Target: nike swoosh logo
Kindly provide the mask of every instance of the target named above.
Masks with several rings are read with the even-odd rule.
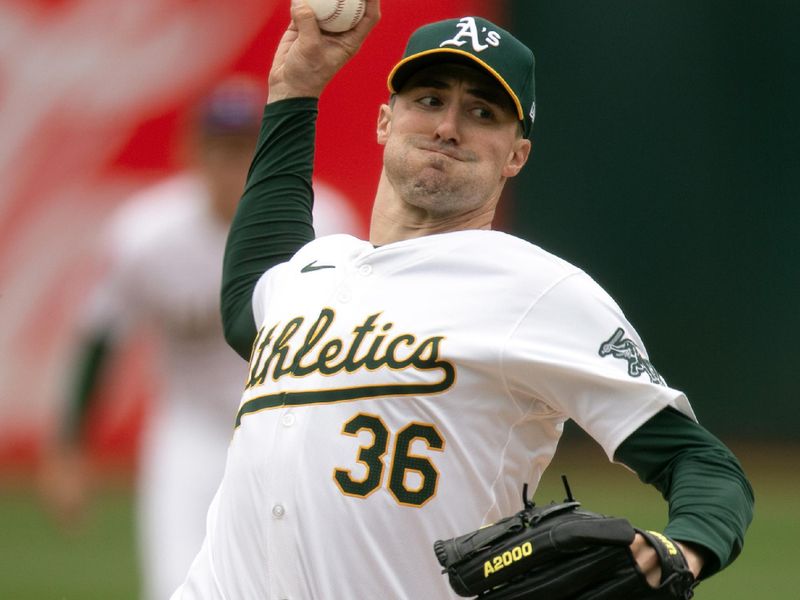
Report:
[[[306,273],[323,269],[330,269],[335,268],[335,265],[316,265],[317,260],[315,260],[305,266],[301,269],[301,273]]]

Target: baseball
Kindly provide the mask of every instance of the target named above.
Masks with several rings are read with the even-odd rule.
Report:
[[[353,28],[360,20],[363,16],[365,11],[365,0],[305,0],[307,4],[311,7],[315,14],[321,29],[330,32],[343,32]]]

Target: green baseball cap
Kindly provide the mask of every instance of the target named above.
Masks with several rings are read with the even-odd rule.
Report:
[[[439,62],[461,62],[482,68],[497,80],[511,98],[523,127],[525,137],[530,137],[535,111],[535,85],[534,76],[535,60],[533,52],[510,33],[485,19],[472,16],[435,22],[419,28],[411,35],[402,58],[394,67],[388,77],[388,86],[391,93],[397,93],[413,73],[422,68]]]

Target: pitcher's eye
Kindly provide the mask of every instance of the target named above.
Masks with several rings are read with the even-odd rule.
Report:
[[[472,110],[473,114],[480,119],[485,120],[490,120],[494,119],[495,113],[491,109],[484,107],[477,107]]]
[[[437,107],[442,105],[442,101],[436,96],[429,95],[427,96],[423,96],[416,101],[424,106],[433,107]]]

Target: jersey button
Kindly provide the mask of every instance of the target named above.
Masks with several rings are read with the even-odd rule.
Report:
[[[358,271],[360,275],[365,276],[369,276],[372,272],[372,266],[368,264],[364,264],[359,267]]]
[[[281,519],[284,516],[285,512],[283,505],[279,504],[275,504],[272,509],[272,513],[273,517],[277,519]]]
[[[294,414],[290,412],[284,414],[281,418],[281,422],[284,427],[290,427],[294,425],[296,419]]]

